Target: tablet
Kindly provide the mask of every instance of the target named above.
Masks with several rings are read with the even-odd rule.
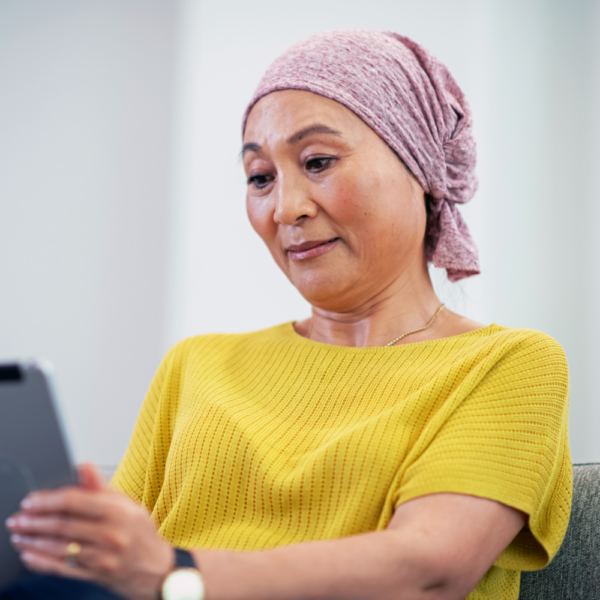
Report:
[[[76,483],[76,476],[53,392],[51,370],[47,364],[33,361],[10,363],[0,363],[0,588],[26,572],[9,540],[9,534],[4,525],[6,518],[18,510],[21,499],[31,490],[53,488]]]

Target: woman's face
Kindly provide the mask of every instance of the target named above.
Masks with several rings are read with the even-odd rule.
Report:
[[[423,243],[426,219],[423,191],[385,142],[357,116],[339,103],[310,92],[286,90],[271,93],[257,102],[248,118],[244,138],[243,160],[248,181],[247,210],[252,225],[268,247],[274,259],[300,293],[313,305],[326,310],[345,312],[354,310],[397,284],[423,275],[425,262]]]

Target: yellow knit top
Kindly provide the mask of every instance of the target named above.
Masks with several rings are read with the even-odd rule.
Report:
[[[519,571],[544,568],[557,551],[566,531],[570,512],[572,475],[567,433],[568,369],[560,344],[541,332],[493,325],[454,337],[390,347],[357,348],[335,346],[304,339],[289,323],[258,332],[233,335],[204,335],[183,340],[170,350],[157,371],[144,402],[129,447],[111,483],[150,510],[163,536],[176,546],[255,550],[312,540],[333,539],[387,527],[395,508],[414,497],[439,492],[457,492],[496,500],[529,514],[529,530],[520,533],[483,578],[469,599],[517,599],[519,591]]]

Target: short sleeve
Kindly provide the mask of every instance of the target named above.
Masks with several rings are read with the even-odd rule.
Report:
[[[140,411],[127,449],[110,483],[112,487],[124,493],[138,503],[151,508],[160,489],[164,475],[164,464],[169,445],[168,440],[169,434],[160,415],[162,400],[170,392],[173,367],[177,346],[175,346],[167,354],[161,362],[151,382]]]
[[[529,516],[528,531],[521,531],[495,562],[496,567],[520,571],[540,569],[547,565],[559,549],[567,529],[570,513],[572,489],[572,468],[568,444],[568,369],[563,350],[555,340],[539,332],[520,330],[523,334],[513,343],[476,386],[455,408],[424,450],[406,469],[396,496],[398,505],[416,497],[434,493],[454,492],[492,499],[524,512]]]

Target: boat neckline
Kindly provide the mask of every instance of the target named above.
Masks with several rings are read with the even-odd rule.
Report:
[[[291,321],[284,324],[288,333],[299,341],[311,345],[317,345],[329,348],[335,348],[359,351],[381,351],[398,350],[404,348],[411,348],[445,342],[449,342],[461,338],[466,338],[476,336],[481,336],[481,334],[490,330],[501,330],[506,328],[495,323],[467,332],[450,336],[428,340],[392,346],[374,346],[360,347],[336,345],[318,341],[307,338],[301,335],[296,331],[294,326],[298,321]]]

